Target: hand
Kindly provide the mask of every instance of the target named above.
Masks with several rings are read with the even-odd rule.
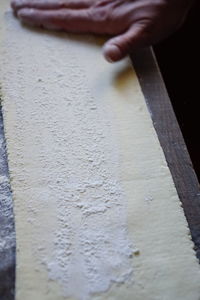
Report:
[[[151,45],[165,38],[179,28],[183,22],[192,4],[193,0],[12,0],[11,4],[14,11],[21,21],[30,25],[38,26],[49,29],[62,30],[69,32],[83,33],[106,34],[114,36],[109,39],[104,46],[103,52],[108,61],[118,61],[137,48]]]

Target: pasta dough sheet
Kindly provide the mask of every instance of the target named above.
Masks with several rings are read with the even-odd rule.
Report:
[[[102,40],[91,36],[77,36],[34,29],[24,27],[14,18],[6,0],[0,0],[0,36],[1,72],[0,76],[1,92],[12,191],[13,191],[17,249],[16,284],[16,300],[61,300],[66,299],[89,300],[122,300],[200,300],[200,272],[185,217],[149,113],[135,73],[128,59],[112,65],[103,60],[101,53]]]

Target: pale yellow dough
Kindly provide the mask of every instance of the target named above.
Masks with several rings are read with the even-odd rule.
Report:
[[[0,84],[12,190],[13,192],[17,247],[16,292],[16,300],[61,300],[66,299],[89,300],[200,300],[200,270],[194,251],[186,220],[149,113],[135,73],[128,60],[115,64],[108,64],[101,55],[101,41],[93,37],[80,37],[31,29],[21,26],[11,13],[8,1],[0,0],[0,7]]]

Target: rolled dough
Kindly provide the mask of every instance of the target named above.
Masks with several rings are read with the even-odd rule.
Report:
[[[12,190],[13,192],[17,247],[16,286],[16,300],[61,300],[66,299],[89,300],[117,299],[132,300],[200,300],[200,272],[183,211],[148,111],[135,73],[128,60],[111,65],[104,60],[101,54],[101,40],[90,36],[75,36],[62,33],[55,33],[23,27],[13,16],[8,7],[8,1],[0,0],[0,41],[1,66],[0,83]]]

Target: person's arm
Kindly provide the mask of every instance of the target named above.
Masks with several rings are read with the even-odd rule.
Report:
[[[193,2],[192,0],[12,0],[12,8],[21,21],[30,25],[38,26],[50,29],[63,30],[69,32],[85,33],[104,34],[108,34],[112,36],[106,43],[103,50],[105,56],[108,61],[118,61],[137,48],[152,45],[167,37],[179,28],[182,24]]]

